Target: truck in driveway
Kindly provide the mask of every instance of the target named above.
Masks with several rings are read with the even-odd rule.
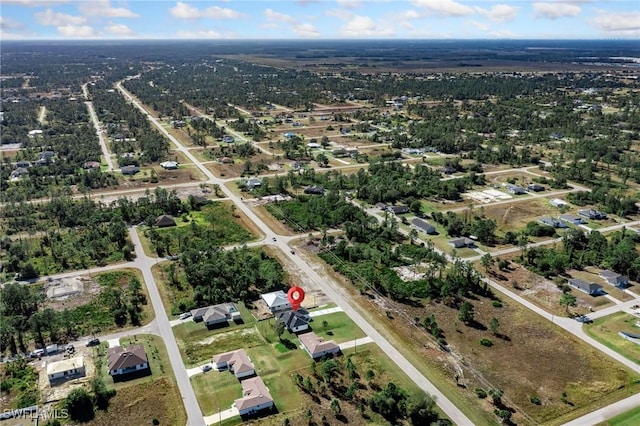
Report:
[[[47,355],[49,355],[57,353],[59,349],[57,344],[54,344],[46,346],[45,351]]]

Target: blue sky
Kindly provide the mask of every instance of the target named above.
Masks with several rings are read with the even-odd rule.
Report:
[[[307,0],[225,0],[219,1],[197,0],[174,1],[154,0],[0,0],[0,39],[178,39],[360,39],[364,38],[387,39],[467,39],[472,38],[543,39],[614,39],[627,38],[640,39],[640,0],[548,0],[540,1],[518,0]]]

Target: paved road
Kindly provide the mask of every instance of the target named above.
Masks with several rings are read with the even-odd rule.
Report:
[[[564,424],[563,426],[591,426],[596,425],[620,414],[638,407],[640,406],[640,393],[637,394],[595,411],[586,415]]]
[[[350,300],[351,296],[340,288],[337,284],[320,276],[308,263],[293,253],[284,238],[280,237],[271,244],[279,247],[302,272],[332,300],[346,312],[349,316],[398,366],[402,370],[422,389],[432,395],[436,396],[437,404],[452,421],[459,425],[473,425],[469,418],[449,400],[386,339],[374,326],[370,325],[354,307]],[[199,168],[208,179],[208,183],[220,184],[222,192],[237,205],[236,206],[267,236],[275,234],[237,195],[224,185],[222,180],[213,175],[196,157],[165,129],[155,117],[147,115],[148,119],[195,165]],[[146,114],[144,108],[123,88],[120,82],[115,87],[135,106]],[[182,372],[186,378],[186,373],[183,368]],[[165,325],[170,328],[168,320]],[[170,340],[175,341],[172,334]],[[160,309],[164,312],[160,303]],[[191,387],[188,388],[193,392]]]
[[[132,228],[130,231],[130,237],[135,246],[136,254],[136,263],[141,266],[141,269],[156,316],[155,321],[159,331],[159,335],[163,338],[168,354],[171,365],[175,375],[178,388],[181,393],[187,416],[187,426],[201,426],[205,424],[199,405],[183,363],[179,349],[172,331],[171,326],[154,279],[150,269],[157,263],[157,259],[146,256],[143,250],[142,245],[136,230]]]
[[[113,162],[104,137],[104,134],[100,127],[100,123],[94,108],[93,103],[89,100],[89,95],[87,87],[87,82],[82,87],[83,93],[86,99],[85,104],[88,108],[89,114],[97,134],[102,151],[103,155],[108,166],[107,171],[113,171],[114,169]]]

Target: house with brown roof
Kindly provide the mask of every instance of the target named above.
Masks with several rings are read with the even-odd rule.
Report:
[[[212,362],[217,370],[223,370],[228,368],[239,379],[250,376],[255,375],[255,369],[253,364],[244,349],[240,349],[238,350],[224,353],[213,356]]]
[[[131,345],[127,347],[117,346],[107,349],[107,364],[110,375],[116,379],[116,377],[120,377],[139,372],[146,372],[150,373],[150,369],[147,356],[143,346],[139,345]]]
[[[255,377],[241,381],[243,393],[243,397],[235,400],[234,405],[241,416],[255,413],[259,411],[273,407],[274,402],[268,389],[260,377]]]
[[[157,217],[155,221],[155,225],[159,227],[169,227],[176,226],[176,223],[174,218],[170,215],[161,215]]]
[[[326,341],[322,338],[318,336],[313,332],[298,335],[298,338],[307,352],[314,360],[322,357],[326,355],[332,355],[337,353],[340,351],[340,347],[332,340]]]

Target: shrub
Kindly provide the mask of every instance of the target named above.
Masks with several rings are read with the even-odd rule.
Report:
[[[485,390],[481,388],[477,388],[476,387],[475,392],[477,396],[477,397],[483,399],[487,397],[487,394]]]
[[[492,306],[496,308],[501,308],[503,306],[501,302],[497,300],[493,300],[495,301],[492,301]]]
[[[481,338],[483,339],[480,339],[480,343],[482,346],[489,347],[493,346],[493,342],[489,339],[485,338]]]
[[[530,396],[530,402],[536,405],[541,405],[541,401],[540,398],[535,395],[531,395],[533,396]]]

